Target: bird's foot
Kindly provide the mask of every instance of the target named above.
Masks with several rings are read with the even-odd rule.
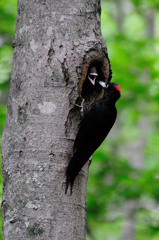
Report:
[[[82,116],[83,116],[84,108],[84,103],[85,99],[82,99],[81,105],[77,104],[75,105],[81,108],[81,110],[80,111]]]

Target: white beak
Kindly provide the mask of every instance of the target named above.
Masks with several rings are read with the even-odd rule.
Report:
[[[93,85],[95,85],[95,82],[96,78],[93,79],[88,76],[88,78]]]
[[[107,88],[108,86],[108,84],[102,81],[97,82],[104,88]]]

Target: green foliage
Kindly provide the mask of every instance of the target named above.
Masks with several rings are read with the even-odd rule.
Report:
[[[118,11],[116,1],[103,1],[102,8],[102,30],[103,36],[106,42],[113,72],[113,77],[112,81],[117,82],[121,88],[121,99],[117,102],[118,113],[117,123],[105,142],[99,150],[94,154],[92,166],[90,167],[88,185],[87,206],[88,204],[88,222],[93,229],[94,239],[109,239],[116,240],[122,237],[123,224],[126,220],[126,213],[124,207],[129,200],[135,200],[137,204],[135,227],[135,240],[149,239],[156,240],[159,236],[158,232],[159,228],[158,220],[159,208],[158,210],[159,198],[159,166],[158,162],[159,152],[159,126],[158,122],[159,102],[159,79],[158,58],[159,50],[158,33],[156,28],[153,36],[148,36],[148,22],[147,15],[153,5],[154,20],[159,18],[157,10],[159,6],[157,1],[128,0],[122,1],[123,6],[127,7],[126,11],[123,10],[123,19],[119,30],[116,18]],[[137,151],[137,161],[141,163],[140,167],[135,167],[133,154],[135,155]],[[109,217],[113,215],[113,227],[114,231],[111,230]],[[146,126],[143,130],[142,124],[146,119]],[[155,208],[156,215],[154,215],[154,204]],[[133,151],[129,152],[132,147]],[[120,228],[116,227],[120,225]]]
[[[16,5],[17,1],[15,0],[10,0],[4,1],[6,0],[1,0],[0,3],[0,51],[0,98],[2,94],[2,91],[8,91],[10,74],[11,73],[12,57],[12,50],[11,43],[13,39],[15,30],[16,12]]]
[[[6,45],[4,46],[2,47],[4,48],[0,48],[0,70],[1,74],[0,83],[0,89],[4,90],[5,85],[7,85],[6,82],[8,82],[10,76],[12,59],[12,49],[10,45]]]
[[[15,30],[16,11],[17,5],[17,0],[10,0],[4,1],[6,0],[1,0],[0,3],[0,24],[1,22],[0,29],[0,35],[5,35],[9,36],[14,34]]]

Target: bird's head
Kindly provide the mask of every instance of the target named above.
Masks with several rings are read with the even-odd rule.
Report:
[[[121,94],[121,90],[118,84],[110,82],[108,83],[102,82],[104,81],[99,81],[99,84],[104,88],[105,88],[106,95],[107,94],[112,95],[112,97],[116,99],[117,101],[119,97],[120,99]]]
[[[115,88],[119,93],[121,96],[121,91],[119,85],[115,83],[110,82],[108,83],[101,81],[97,82],[104,88]]]
[[[95,66],[92,66],[89,71],[88,76],[89,81],[94,85],[95,85],[96,79],[97,75],[98,77],[97,71]]]
[[[116,90],[114,91],[117,92],[120,96],[121,94],[121,90],[118,84],[114,83],[108,83],[108,88]]]

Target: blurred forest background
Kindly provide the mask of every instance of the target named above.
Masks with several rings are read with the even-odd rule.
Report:
[[[87,201],[88,215],[88,240],[159,240],[159,0],[102,0],[102,31],[108,50],[113,72],[113,81],[120,85],[122,96],[117,104],[118,112],[118,117],[116,123],[109,136],[100,148],[93,156],[93,162],[90,167],[89,175]],[[16,0],[1,0],[0,3],[0,137],[2,133],[5,121],[7,100],[12,63],[12,48],[11,43],[14,37],[16,16]],[[0,174],[0,196],[2,193],[2,178]],[[2,240],[2,232],[0,229],[0,240]]]

